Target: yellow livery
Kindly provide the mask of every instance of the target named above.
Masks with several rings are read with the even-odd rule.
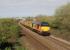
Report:
[[[50,27],[46,26],[42,26],[41,29],[41,31],[49,31],[50,29]]]

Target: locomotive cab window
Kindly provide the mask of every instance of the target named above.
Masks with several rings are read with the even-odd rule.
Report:
[[[41,26],[48,26],[49,25],[48,22],[41,22]]]

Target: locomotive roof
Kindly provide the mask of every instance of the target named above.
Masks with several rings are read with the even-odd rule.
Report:
[[[34,24],[41,24],[41,22],[31,22]]]
[[[48,24],[48,22],[36,22],[38,21],[34,22],[34,21],[31,23],[36,24],[44,24],[44,23]]]

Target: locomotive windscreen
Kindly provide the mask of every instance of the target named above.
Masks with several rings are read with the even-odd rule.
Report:
[[[48,22],[41,22],[41,26],[48,26]]]

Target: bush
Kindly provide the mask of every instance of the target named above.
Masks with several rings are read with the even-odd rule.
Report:
[[[4,19],[0,19],[0,43],[3,42],[15,42],[18,38],[20,30],[20,27],[19,27],[16,19],[6,18]]]

